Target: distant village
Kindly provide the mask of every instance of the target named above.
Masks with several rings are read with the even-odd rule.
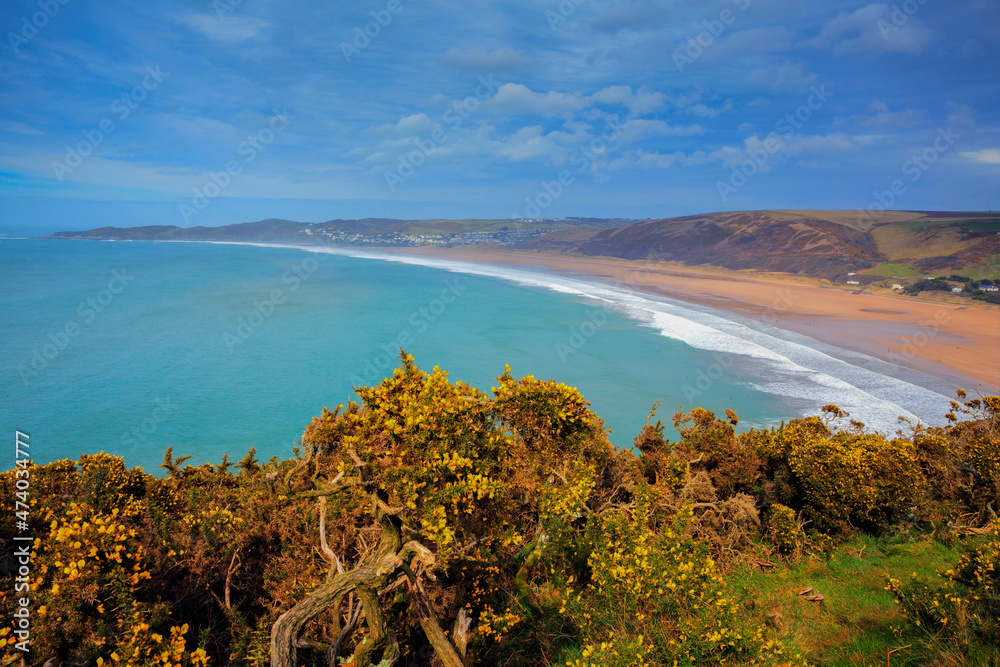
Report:
[[[988,278],[975,279],[955,274],[951,275],[907,280],[903,283],[871,275],[860,275],[856,272],[846,273],[845,284],[856,288],[856,293],[860,293],[868,286],[878,284],[904,294],[915,296],[921,292],[939,291],[952,293],[991,303],[1000,303],[1000,280],[992,280]]]
[[[552,231],[551,229],[514,229],[504,228],[493,231],[477,231],[435,235],[425,235],[396,232],[385,234],[365,234],[339,229],[318,229],[306,228],[299,233],[313,237],[324,237],[335,243],[355,245],[392,246],[448,246],[485,244],[503,246],[510,246],[539,237]]]

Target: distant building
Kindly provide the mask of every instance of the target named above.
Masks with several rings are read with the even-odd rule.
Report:
[[[1000,291],[1000,286],[984,286],[986,285],[979,287],[984,291],[991,292],[995,292]]]
[[[952,288],[951,292],[959,293],[963,291],[963,288],[959,287]]]
[[[858,285],[862,284],[858,281],[847,281],[847,283],[845,284],[852,285]]]
[[[901,290],[904,288],[903,285],[893,283],[891,287],[894,290]]]
[[[856,272],[850,272],[846,275],[851,276],[855,276],[856,274]]]

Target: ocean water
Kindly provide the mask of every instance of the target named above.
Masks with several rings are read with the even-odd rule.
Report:
[[[401,345],[424,368],[440,367],[487,392],[508,363],[515,374],[551,378],[579,387],[605,422],[616,445],[630,447],[654,400],[662,401],[661,416],[667,424],[677,408],[735,409],[742,429],[818,413],[820,406],[834,401],[871,427],[891,433],[900,415],[939,424],[948,407],[947,382],[758,324],[614,287],[531,271],[359,251],[327,252],[282,247],[189,243],[5,240],[0,243],[0,429],[28,432],[35,460],[48,461],[104,450],[154,472],[168,446],[198,462],[238,459],[255,446],[259,457],[288,456],[309,420],[327,407],[354,400],[353,386],[376,383],[392,371]]]

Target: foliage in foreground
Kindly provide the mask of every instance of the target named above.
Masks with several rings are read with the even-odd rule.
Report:
[[[937,572],[932,581],[915,576],[905,582],[892,577],[888,578],[886,589],[894,594],[897,602],[903,609],[910,634],[922,634],[921,642],[935,663],[945,664],[968,660],[970,664],[1000,664],[1000,519],[993,519],[988,540],[983,546],[968,546],[955,566]]]
[[[169,477],[159,479],[104,453],[30,468],[32,516],[32,652],[24,664],[40,665],[54,655],[67,664],[178,665],[517,665],[794,664],[805,655],[793,638],[782,636],[728,587],[726,574],[750,564],[825,553],[853,535],[924,529],[947,539],[988,522],[1000,493],[1000,397],[955,401],[948,428],[914,426],[892,438],[872,433],[831,404],[817,416],[737,434],[735,413],[720,419],[704,409],[673,417],[682,439],[669,443],[652,414],[629,452],[616,450],[580,392],[561,384],[502,374],[491,394],[449,380],[443,371],[423,372],[405,355],[393,375],[376,387],[358,389],[361,402],[325,411],[308,426],[293,459],[259,462],[252,451],[237,464],[185,466],[168,451],[163,464]],[[942,648],[968,657],[996,640],[996,538],[932,584],[888,582],[913,626],[931,629]],[[0,647],[10,661],[20,661],[13,634],[13,533],[6,527]],[[17,470],[0,475],[5,509],[12,514]]]

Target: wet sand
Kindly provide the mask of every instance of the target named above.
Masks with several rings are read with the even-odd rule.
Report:
[[[756,277],[745,272],[730,274],[713,273],[648,262],[608,259],[579,258],[501,249],[465,246],[458,248],[416,248],[378,249],[401,254],[535,269],[599,281],[712,308],[802,334],[829,345],[861,353],[948,379],[956,387],[971,391],[981,385],[982,393],[997,393],[1000,382],[1000,309],[979,305],[962,306],[880,294],[855,294],[847,290],[799,282]]]

